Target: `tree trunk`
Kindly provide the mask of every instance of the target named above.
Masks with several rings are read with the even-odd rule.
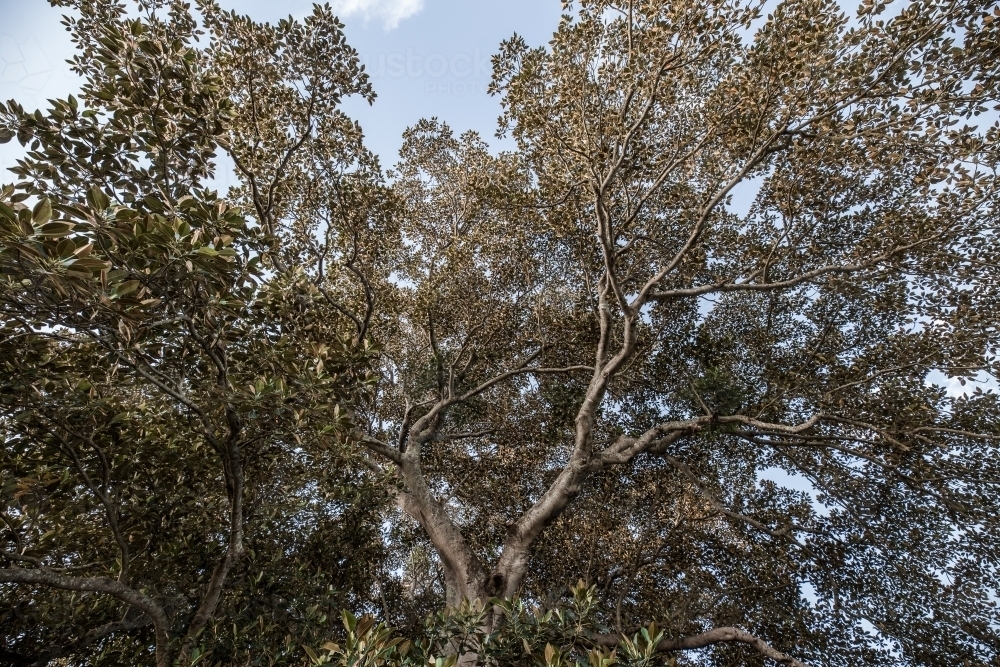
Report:
[[[485,569],[477,556],[472,552],[460,530],[454,524],[441,503],[432,495],[423,478],[418,462],[408,457],[403,466],[403,473],[409,492],[401,492],[397,498],[398,505],[410,516],[419,523],[429,538],[441,561],[445,573],[446,605],[457,609],[465,600],[485,602],[488,598]]]

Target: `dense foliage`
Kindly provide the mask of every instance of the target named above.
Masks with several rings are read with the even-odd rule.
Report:
[[[472,665],[853,665],[985,667],[1000,657],[1000,430],[997,395],[978,386],[1000,376],[1000,253],[997,249],[1000,81],[999,6],[986,0],[863,4],[850,15],[826,0],[758,4],[727,0],[588,0],[570,3],[548,47],[509,39],[495,56],[493,85],[514,150],[497,154],[482,138],[424,119],[406,132],[398,163],[386,173],[340,105],[346,95],[375,96],[329,7],[271,27],[222,10],[212,1],[52,0],[69,9],[83,93],[31,114],[12,101],[0,108],[0,136],[28,149],[0,203],[0,511],[0,660],[15,665],[213,664]],[[234,166],[240,185],[221,197],[208,186],[220,152]],[[942,390],[941,377],[969,386],[964,396]]]
[[[217,662],[299,662],[302,642],[318,642],[324,616],[367,604],[380,571],[378,507],[385,496],[344,464],[348,406],[368,382],[371,352],[349,330],[316,314],[320,293],[297,272],[277,270],[268,255],[275,238],[230,201],[205,188],[219,142],[240,140],[240,110],[217,65],[228,51],[192,48],[200,29],[182,5],[148,6],[134,19],[112,3],[81,3],[71,28],[82,50],[75,67],[87,80],[82,99],[56,100],[47,114],[26,112],[14,102],[0,108],[4,139],[16,136],[29,151],[13,170],[21,182],[3,190],[0,206],[0,364],[0,420],[5,444],[0,454],[0,516],[4,522],[1,582],[23,584],[3,587],[1,659],[10,665],[44,664],[63,656],[89,656],[87,664],[142,664],[155,654],[158,665],[189,664],[208,651]],[[242,30],[270,43],[274,68],[292,70],[304,51],[345,65],[331,70],[324,95],[337,96],[366,86],[331,14],[320,10],[304,25],[264,28],[204,7],[215,44],[227,31]],[[274,94],[295,89],[294,71],[275,71],[268,80]]]
[[[998,320],[997,167],[998,44],[993,3],[912,2],[895,8],[864,3],[853,17],[823,0],[767,5],[715,1],[627,2],[573,2],[548,47],[532,48],[515,37],[496,56],[493,89],[504,107],[500,128],[516,141],[517,150],[496,156],[474,135],[455,136],[443,123],[424,121],[408,133],[393,182],[403,202],[403,309],[398,324],[383,336],[383,370],[369,448],[401,485],[399,504],[419,525],[438,562],[447,601],[518,595],[550,605],[577,576],[597,587],[603,621],[623,633],[656,619],[671,638],[693,637],[737,625],[797,658],[820,664],[984,664],[997,656],[998,406],[994,391],[951,396],[929,380],[943,376],[967,382],[997,377]],[[745,650],[719,642],[700,659],[720,664],[751,659]],[[817,498],[768,481],[775,470],[798,476]]]

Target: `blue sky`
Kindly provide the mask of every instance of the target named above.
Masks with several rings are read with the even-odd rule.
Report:
[[[362,55],[369,68],[378,97],[373,107],[354,101],[344,106],[364,127],[370,148],[380,155],[386,167],[394,163],[404,129],[421,118],[436,116],[459,130],[474,129],[492,138],[499,113],[498,102],[485,93],[490,77],[490,58],[501,41],[517,32],[534,45],[545,44],[556,26],[561,9],[560,0],[333,0],[332,5],[346,25],[347,39]],[[65,97],[79,86],[64,62],[73,52],[69,37],[60,24],[61,9],[51,8],[46,0],[0,0],[0,100],[16,99],[26,107],[43,107],[47,98]],[[301,17],[311,12],[312,0],[219,0],[224,7],[248,14],[256,19],[273,22],[289,15]],[[9,145],[0,150],[0,167],[11,165],[16,150]]]

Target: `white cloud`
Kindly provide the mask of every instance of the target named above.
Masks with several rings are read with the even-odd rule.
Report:
[[[366,21],[373,19],[381,20],[387,30],[397,27],[400,21],[410,17],[423,9],[424,0],[335,0],[331,3],[335,11],[343,18],[355,15],[362,16]]]

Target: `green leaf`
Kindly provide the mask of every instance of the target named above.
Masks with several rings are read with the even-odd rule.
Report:
[[[64,239],[57,245],[57,252],[60,258],[64,258],[72,256],[76,249],[76,245],[71,239]]]
[[[110,204],[110,200],[104,192],[95,186],[90,189],[87,194],[87,201],[93,209],[101,211],[106,210]]]
[[[52,208],[51,204],[47,198],[43,198],[37,203],[33,209],[32,214],[32,222],[37,225],[43,225],[51,219],[52,213]]]
[[[16,222],[18,218],[16,212],[10,207],[6,204],[0,201],[0,214],[7,218],[12,222]]]
[[[130,280],[132,281],[127,281],[120,284],[114,289],[113,296],[119,298],[134,292],[139,288],[140,284],[139,280]]]
[[[67,222],[51,222],[42,225],[38,232],[38,234],[45,237],[58,238],[65,236],[73,231],[75,225]]]

